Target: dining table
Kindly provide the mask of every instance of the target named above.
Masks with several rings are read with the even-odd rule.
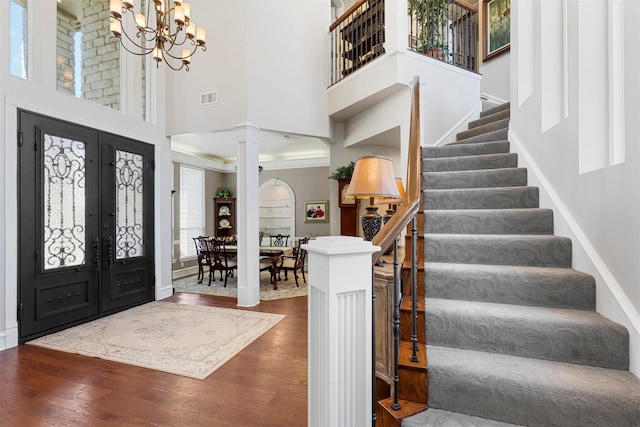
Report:
[[[267,246],[259,246],[259,256],[262,257],[267,258],[272,262],[271,277],[271,281],[273,290],[277,290],[278,288],[277,284],[278,268],[283,256],[292,254],[293,248],[291,247]],[[232,255],[237,255],[237,246],[225,246],[225,253]]]

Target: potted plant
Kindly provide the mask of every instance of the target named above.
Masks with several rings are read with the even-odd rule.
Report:
[[[347,166],[341,166],[337,168],[330,174],[328,178],[336,180],[349,179],[351,178],[355,167],[355,162],[351,161]]]
[[[229,198],[233,197],[233,192],[230,188],[226,187],[220,187],[216,190],[215,197],[220,198]]]
[[[417,47],[419,51],[437,59],[444,60],[447,55],[448,49],[446,33],[448,29],[449,13],[449,0],[408,0],[408,4],[409,8],[408,13],[414,17],[418,24],[419,28]]]

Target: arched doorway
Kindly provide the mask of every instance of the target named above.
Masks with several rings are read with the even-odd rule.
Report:
[[[262,184],[259,189],[259,228],[261,232],[267,239],[269,235],[281,234],[290,236],[290,245],[295,235],[295,195],[289,184],[279,178],[275,178],[267,181]]]

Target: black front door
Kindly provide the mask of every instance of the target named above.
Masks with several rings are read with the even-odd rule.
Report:
[[[19,322],[20,340],[24,341],[116,311],[152,300],[154,296],[153,229],[153,146],[118,136],[24,111],[19,111],[19,263]]]

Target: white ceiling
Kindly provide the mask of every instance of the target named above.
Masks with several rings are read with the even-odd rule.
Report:
[[[259,158],[260,162],[329,158],[329,144],[320,138],[262,130],[259,135]],[[179,135],[171,137],[171,149],[175,151],[225,163],[236,163],[238,134],[233,131],[211,133]]]

